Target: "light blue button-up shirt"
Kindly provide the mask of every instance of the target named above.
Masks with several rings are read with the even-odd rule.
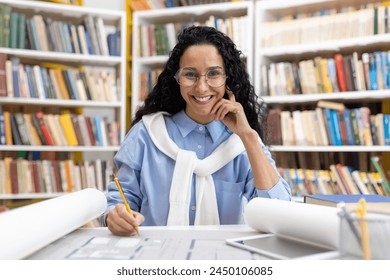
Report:
[[[139,121],[127,134],[114,160],[119,170],[117,176],[121,184],[124,193],[132,209],[143,214],[145,218],[143,225],[152,226],[166,225],[168,216],[170,187],[175,164],[173,160],[160,151],[153,143],[143,123]],[[242,217],[243,209],[247,201],[255,197],[261,197],[291,200],[291,193],[290,188],[284,179],[280,177],[278,183],[270,190],[257,190],[254,185],[253,176],[247,154],[244,152],[212,175],[215,187],[220,220],[221,224],[235,224],[243,222]],[[172,116],[164,115],[166,125],[170,138],[182,149],[194,151],[199,159],[203,159],[210,155],[216,148],[228,138],[233,133],[221,122],[212,122],[206,125],[197,124],[182,111]],[[107,195],[108,207],[103,219],[104,226],[105,215],[118,203],[123,203],[119,192],[114,182],[109,182]],[[194,223],[196,210],[195,191],[195,176],[193,176],[192,192],[189,213],[190,224]],[[263,149],[269,161],[276,169],[275,164],[267,148],[262,144]]]

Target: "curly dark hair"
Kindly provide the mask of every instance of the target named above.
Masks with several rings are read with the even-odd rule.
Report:
[[[265,118],[266,110],[264,102],[256,95],[254,88],[249,79],[249,75],[246,69],[246,65],[241,58],[242,53],[228,36],[212,27],[202,26],[191,26],[183,29],[178,36],[178,42],[170,53],[169,58],[163,70],[159,76],[156,84],[148,95],[143,106],[138,109],[132,124],[133,125],[140,121],[144,115],[154,113],[159,111],[163,111],[174,114],[186,108],[186,104],[181,95],[179,85],[173,77],[179,68],[179,62],[185,50],[189,47],[195,45],[211,45],[215,46],[221,55],[224,62],[226,75],[227,75],[226,85],[234,93],[236,101],[242,105],[249,123],[252,128],[257,131],[263,141],[266,141],[266,122]]]

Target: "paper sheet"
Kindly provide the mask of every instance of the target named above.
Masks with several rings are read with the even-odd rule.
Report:
[[[273,233],[319,244],[334,248],[338,248],[339,232],[340,222],[338,214],[340,208],[285,201],[275,199],[259,198],[255,198],[249,202],[246,207],[244,217],[247,224],[254,229],[262,232]]]
[[[225,240],[229,238],[237,238],[243,235],[249,236],[255,235],[259,233],[244,225],[229,226],[227,226],[140,226],[140,236],[123,237],[113,235],[106,227],[92,228],[81,228],[72,232],[29,256],[27,259],[34,260],[57,260],[61,259],[70,260],[78,260],[82,259],[91,260],[116,260],[120,259],[125,260],[211,260],[217,259],[224,260],[237,260],[268,259],[258,254],[248,251],[235,248],[226,244]]]
[[[105,211],[107,204],[105,196],[101,191],[91,188],[83,190],[15,209],[0,214],[0,259],[22,259],[45,246],[80,227],[99,216]]]

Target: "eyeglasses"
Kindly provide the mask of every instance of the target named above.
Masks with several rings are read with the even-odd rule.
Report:
[[[225,82],[227,78],[225,73],[222,69],[218,68],[214,68],[209,70],[203,75],[198,74],[197,72],[191,69],[190,69],[183,68],[178,70],[174,76],[178,84],[185,87],[190,87],[196,84],[196,83],[200,78],[201,76],[205,76],[206,83],[211,87],[218,87],[222,86]]]

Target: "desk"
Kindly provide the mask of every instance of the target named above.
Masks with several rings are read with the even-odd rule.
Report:
[[[144,260],[156,260],[160,259],[175,260],[213,260],[218,259],[231,260],[238,259],[242,260],[253,259],[267,259],[266,257],[227,245],[225,239],[259,234],[260,233],[245,225],[228,225],[226,226],[201,226],[167,227],[140,227],[140,236],[128,237],[120,237],[112,235],[107,228],[80,228],[57,240],[31,255],[27,259],[49,260],[64,259],[70,259],[74,260],[86,259],[95,260],[104,259],[123,260],[127,259]]]

